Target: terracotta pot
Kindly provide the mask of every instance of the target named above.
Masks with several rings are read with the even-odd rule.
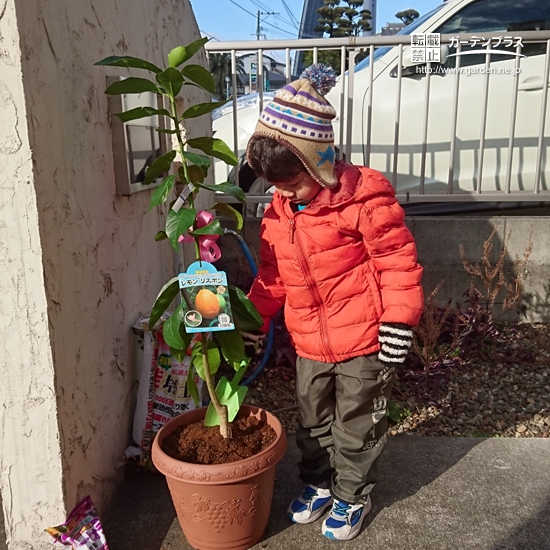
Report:
[[[188,463],[171,458],[161,450],[160,445],[164,438],[179,426],[189,424],[204,419],[206,407],[188,411],[170,421],[158,433],[152,446],[152,460],[157,469],[165,475],[181,528],[190,545],[199,550],[246,550],[259,541],[264,534],[270,514],[276,467],[287,449],[287,438],[280,422],[274,415],[256,407],[243,405],[239,414],[252,415],[267,422],[276,431],[277,439],[270,447],[247,459],[225,464],[207,465]]]

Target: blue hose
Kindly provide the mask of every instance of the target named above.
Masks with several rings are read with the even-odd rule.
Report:
[[[270,356],[274,340],[274,331],[275,329],[273,320],[271,321],[268,333],[266,347],[264,354],[260,363],[249,377],[242,382],[241,385],[247,386],[259,376],[265,367]],[[236,232],[232,230],[224,228],[224,234],[231,234],[236,237],[253,274],[255,277],[257,274],[257,267],[251,252],[243,238]]]

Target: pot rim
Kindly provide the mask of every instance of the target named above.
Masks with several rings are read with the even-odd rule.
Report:
[[[275,420],[276,425],[272,427],[276,430],[277,437],[271,445],[253,456],[236,461],[218,464],[202,464],[182,461],[169,456],[161,449],[160,442],[181,424],[174,422],[184,415],[194,414],[200,417],[200,412],[204,411],[204,415],[208,407],[201,407],[187,411],[172,419],[158,431],[153,441],[152,452],[153,463],[159,472],[168,477],[181,481],[191,481],[198,484],[218,484],[239,482],[257,475],[256,471],[241,477],[237,476],[233,479],[222,480],[218,479],[213,480],[189,479],[179,477],[172,472],[164,472],[155,464],[154,455],[162,456],[165,461],[179,465],[183,468],[187,467],[203,471],[208,477],[213,476],[218,477],[220,468],[231,468],[235,471],[244,466],[247,462],[260,460],[267,455],[272,453],[278,445],[280,450],[276,454],[274,464],[278,463],[283,457],[286,452],[288,444],[286,433],[279,419],[272,413],[262,408],[252,405],[242,405],[239,412],[247,411],[255,415],[259,412],[265,413]],[[176,424],[172,429],[171,424]]]

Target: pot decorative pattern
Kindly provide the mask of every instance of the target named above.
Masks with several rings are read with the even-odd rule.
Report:
[[[252,489],[249,500],[250,502],[250,507],[243,506],[240,498],[228,501],[218,502],[214,502],[210,499],[197,494],[190,495],[191,502],[189,507],[189,499],[179,495],[173,495],[175,505],[179,512],[187,521],[202,522],[208,522],[212,527],[216,533],[220,533],[225,526],[232,525],[242,524],[245,518],[252,517],[256,511],[255,505],[258,495],[258,487],[256,484]]]

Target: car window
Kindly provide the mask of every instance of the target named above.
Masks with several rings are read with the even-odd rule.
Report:
[[[513,31],[544,30],[550,30],[550,2],[539,0],[479,0],[470,4],[458,12],[434,31],[441,34],[448,34],[469,33],[482,36],[484,32],[502,32],[509,36],[513,36]],[[527,56],[544,54],[546,50],[546,44],[524,44],[521,53]],[[461,57],[461,66],[485,63],[485,54],[479,55],[465,55]],[[492,54],[491,62],[509,60],[511,56],[503,54]],[[504,42],[498,46],[492,45],[491,49],[511,50],[509,42]],[[463,45],[463,51],[483,48],[483,41],[472,48],[468,45]],[[456,57],[449,57],[444,66],[455,66]],[[456,53],[455,48],[450,48],[450,53]]]
[[[446,4],[441,4],[429,12],[419,18],[399,31],[396,35],[408,35],[412,33],[426,21],[443,8]],[[375,62],[381,57],[391,50],[393,46],[385,46],[376,49],[373,57]],[[368,56],[364,59],[356,64],[354,71],[355,72],[361,71],[370,65],[370,59]]]

